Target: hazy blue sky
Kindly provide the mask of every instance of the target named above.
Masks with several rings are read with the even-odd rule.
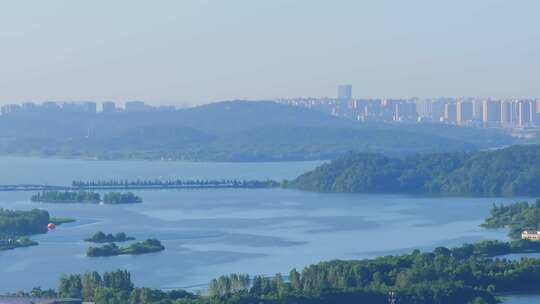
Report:
[[[356,97],[458,96],[464,95],[506,97],[519,96],[540,96],[540,0],[394,0],[351,1],[283,0],[174,0],[169,1],[105,0],[80,1],[66,0],[0,0],[0,103],[51,100],[115,100],[138,99],[157,103],[190,102],[196,103],[239,98],[260,99],[276,97],[313,96],[334,96],[336,83],[352,83]]]

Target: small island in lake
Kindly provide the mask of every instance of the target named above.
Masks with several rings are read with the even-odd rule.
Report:
[[[131,192],[124,193],[118,192],[111,192],[104,194],[102,200],[99,193],[90,191],[43,191],[36,194],[32,195],[31,199],[33,202],[56,203],[85,203],[96,204],[102,202],[105,204],[123,204],[142,203],[142,199]]]
[[[0,251],[13,249],[38,245],[38,242],[32,240],[25,236],[9,236],[3,235],[1,236],[0,237]]]
[[[85,239],[86,242],[101,243],[105,243],[122,242],[134,240],[136,239],[133,237],[128,237],[124,232],[116,233],[115,235],[108,233],[110,234],[106,234],[103,232],[99,231],[94,234],[94,235],[90,237]]]
[[[99,203],[101,200],[99,193],[87,191],[43,191],[36,194],[32,195],[31,200],[34,202],[57,203]]]
[[[159,240],[151,238],[144,241],[137,242],[127,246],[120,247],[113,243],[108,244],[98,247],[89,247],[86,254],[89,257],[103,257],[107,256],[130,255],[135,255],[163,251],[165,248]]]
[[[138,203],[142,203],[142,199],[138,196],[135,195],[131,192],[124,193],[116,192],[109,192],[103,196],[103,202],[106,204],[127,204]]]
[[[520,202],[508,205],[494,205],[490,211],[490,215],[481,226],[489,229],[506,228],[509,230],[509,237],[516,239],[521,238],[522,232],[524,229],[539,230],[540,226],[540,199],[533,204],[529,204],[528,202]]]

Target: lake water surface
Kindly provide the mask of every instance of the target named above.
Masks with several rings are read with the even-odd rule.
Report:
[[[479,227],[493,203],[509,203],[519,199],[489,198],[438,198],[390,195],[323,194],[281,189],[214,189],[196,190],[136,191],[145,200],[142,204],[118,206],[102,205],[66,205],[31,203],[29,192],[0,192],[0,207],[14,209],[44,208],[53,216],[77,218],[77,223],[62,225],[52,232],[34,237],[40,246],[0,252],[0,293],[19,290],[28,290],[35,286],[56,287],[59,275],[66,273],[79,273],[92,270],[105,271],[121,268],[130,270],[136,285],[160,288],[202,288],[212,278],[233,272],[259,274],[285,273],[294,267],[298,268],[324,260],[337,259],[358,259],[393,253],[404,253],[416,248],[429,250],[437,246],[456,246],[485,239],[506,239],[506,232],[502,230],[486,230]],[[95,161],[0,157],[0,184],[31,183],[42,183],[54,185],[67,185],[73,180],[109,179],[186,178],[290,179],[317,166],[319,162],[256,163],[192,163],[157,161]],[[165,251],[148,255],[90,258],[84,256],[88,244],[81,240],[100,230],[109,233],[124,232],[139,239],[156,236],[166,246]],[[507,303],[540,303],[540,298],[533,296],[511,297]]]

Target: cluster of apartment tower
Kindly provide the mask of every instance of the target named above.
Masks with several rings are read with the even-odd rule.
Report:
[[[89,101],[79,101],[75,102],[71,101],[60,102],[54,101],[46,101],[48,102],[39,103],[27,102],[20,104],[9,104],[3,105],[0,109],[0,113],[3,115],[22,112],[41,113],[94,113],[101,112],[105,113],[126,112],[164,111],[172,111],[176,110],[176,106],[153,106],[146,104],[142,101],[129,101],[125,102],[123,108],[112,101],[106,101],[101,103],[99,108],[97,102]]]
[[[441,98],[427,99],[423,98],[393,99],[386,98],[356,99],[352,97],[352,86],[348,85],[338,86],[337,98],[308,98],[276,99],[277,102],[294,106],[300,106],[322,111],[337,116],[363,121],[404,122],[432,122],[481,127],[493,127],[524,128],[540,126],[540,100],[527,99],[496,100],[488,98]]]

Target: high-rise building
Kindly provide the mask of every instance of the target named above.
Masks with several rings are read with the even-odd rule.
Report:
[[[116,112],[116,107],[115,102],[109,101],[107,101],[102,103],[102,112],[105,113],[112,113]]]
[[[521,100],[517,102],[517,122],[519,127],[524,127],[530,125],[530,124],[533,120],[533,103],[529,101],[525,101]]]
[[[337,89],[337,98],[341,100],[348,100],[352,99],[352,85],[348,84],[344,85],[339,85]]]
[[[396,104],[395,105],[395,109],[394,120],[397,121],[417,121],[418,117],[416,103],[408,102],[401,102]]]
[[[432,120],[437,122],[444,121],[445,119],[445,114],[446,102],[443,100],[439,99],[432,101],[431,108],[431,112]]]
[[[424,99],[420,99],[415,101],[418,115],[421,119],[426,119],[431,120],[432,116],[432,104],[431,100]]]
[[[506,100],[501,102],[501,124],[504,126],[510,126],[514,125],[515,121],[516,121],[514,108],[516,103],[512,101],[511,101]]]
[[[53,101],[47,101],[42,103],[42,109],[47,112],[55,112],[60,111],[61,107],[60,106],[57,102]]]
[[[444,118],[445,122],[450,123],[456,123],[457,121],[457,108],[456,103],[446,103],[444,106]]]
[[[483,114],[482,121],[484,125],[484,126],[489,127],[496,126],[500,125],[501,119],[501,102],[488,99],[483,100]]]
[[[94,113],[94,115],[97,111],[97,106],[96,102],[86,101],[88,102],[83,102],[84,112],[90,113]]]
[[[97,106],[95,102],[87,101],[82,102],[78,101],[76,102],[64,102],[61,107],[62,111],[74,113],[83,113],[81,112],[90,113],[96,113],[97,109]]]
[[[6,115],[12,113],[20,111],[21,108],[20,105],[16,104],[6,104],[8,105],[4,105],[1,107],[1,111],[2,115]]]
[[[476,121],[482,121],[483,115],[483,101],[481,100],[476,100],[476,99],[472,101],[473,105],[473,119]]]
[[[26,102],[22,104],[21,109],[22,111],[31,112],[35,111],[37,109],[37,105],[34,103],[30,102]]]
[[[128,112],[141,112],[146,110],[146,107],[144,102],[142,101],[127,101],[125,104],[125,111]]]
[[[157,110],[161,112],[171,112],[176,110],[176,107],[172,105],[162,105],[158,107],[157,106]]]
[[[537,100],[535,104],[536,106],[536,111],[533,116],[534,116],[534,122],[536,125],[540,125],[540,100]]]
[[[456,104],[456,120],[457,124],[463,124],[472,121],[473,117],[473,106],[472,102],[468,101],[464,102],[460,100],[458,100]]]

